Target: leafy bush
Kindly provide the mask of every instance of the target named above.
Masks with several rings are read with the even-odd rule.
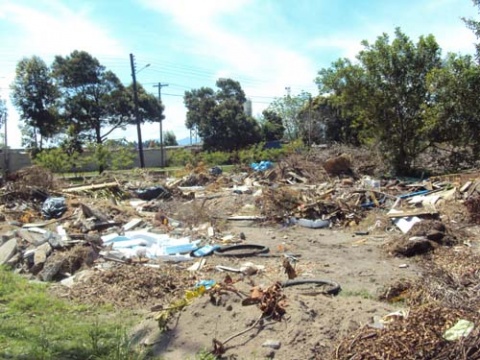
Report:
[[[201,161],[210,166],[219,165],[226,165],[230,163],[231,159],[231,153],[227,152],[216,151],[214,152],[203,152],[201,155]]]
[[[81,166],[80,161],[80,155],[76,152],[69,156],[63,149],[59,148],[54,148],[52,149],[46,149],[36,154],[35,158],[32,160],[35,164],[48,169],[53,172],[60,173],[71,171]]]
[[[238,161],[242,164],[250,164],[253,162],[258,162],[263,160],[268,161],[276,162],[277,161],[291,151],[292,151],[289,147],[275,148],[264,149],[265,143],[260,143],[248,148],[242,150],[238,152]]]
[[[90,154],[87,158],[89,163],[94,164],[96,168],[100,171],[111,169],[115,170],[131,168],[134,162],[135,154],[133,147],[117,142],[111,141],[107,141],[103,144],[90,143],[87,147],[88,151]]]
[[[196,163],[196,160],[194,155],[190,150],[182,149],[176,149],[169,152],[167,159],[167,165],[170,166],[184,166],[188,164],[192,164]]]

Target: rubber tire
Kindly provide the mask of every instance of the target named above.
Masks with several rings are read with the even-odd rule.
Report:
[[[265,246],[261,245],[249,244],[242,244],[240,245],[236,245],[226,246],[216,250],[214,252],[215,255],[227,257],[245,257],[254,256],[265,253],[269,253],[269,248]],[[244,249],[253,249],[249,252],[244,252],[239,254],[237,253],[227,253],[230,251],[241,250]]]
[[[288,280],[282,283],[282,287],[289,287],[306,284],[330,285],[331,285],[332,289],[327,290],[326,293],[332,295],[336,295],[341,291],[341,287],[338,283],[331,281],[327,280],[313,279],[300,279],[296,280]]]

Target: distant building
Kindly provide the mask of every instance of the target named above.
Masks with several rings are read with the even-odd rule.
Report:
[[[244,108],[244,113],[248,116],[252,116],[252,103],[251,99],[247,99],[245,103],[243,104]]]

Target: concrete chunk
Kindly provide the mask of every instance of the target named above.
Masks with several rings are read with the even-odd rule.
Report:
[[[52,246],[48,243],[44,243],[35,250],[34,257],[34,265],[39,265],[45,263],[45,262],[47,258],[50,254],[52,250]]]
[[[17,250],[17,240],[15,239],[10,239],[0,247],[0,265],[3,265],[7,263],[9,259],[13,257],[16,254]]]

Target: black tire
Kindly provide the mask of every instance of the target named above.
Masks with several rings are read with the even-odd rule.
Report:
[[[215,250],[214,254],[219,256],[230,257],[245,257],[254,256],[265,253],[269,253],[269,248],[265,246],[261,245],[251,244],[243,244],[237,245],[226,246],[219,249]],[[238,250],[251,250],[248,251],[237,253]]]
[[[326,285],[332,286],[330,288],[324,291],[326,292],[324,293],[332,295],[337,295],[341,290],[341,286],[337,283],[332,281],[316,279],[300,279],[296,280],[288,280],[282,283],[282,287],[289,287],[307,284]]]

